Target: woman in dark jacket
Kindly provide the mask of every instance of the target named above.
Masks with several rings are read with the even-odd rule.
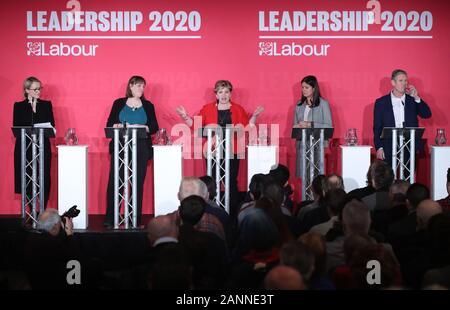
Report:
[[[115,100],[112,107],[106,126],[111,127],[120,128],[125,125],[142,125],[147,129],[148,138],[137,138],[137,222],[139,227],[141,221],[142,209],[143,187],[147,169],[147,163],[153,156],[151,139],[151,135],[157,132],[159,128],[158,125],[153,104],[144,98],[144,89],[146,85],[145,79],[140,76],[132,76],[128,82],[126,93],[126,97]],[[107,193],[107,208],[104,225],[112,228],[114,217],[114,161],[111,157],[110,172]],[[111,141],[109,146],[110,154],[113,154],[113,141]]]
[[[43,87],[41,81],[35,77],[29,77],[24,81],[23,88],[23,92],[25,99],[22,101],[14,103],[13,118],[13,126],[15,127],[34,126],[36,124],[49,122],[54,128],[55,124],[52,108],[52,105],[50,101],[41,100],[40,97],[41,91]],[[48,201],[50,190],[51,151],[49,138],[44,138],[44,209],[46,206]],[[16,140],[14,151],[14,159],[15,193],[21,194],[21,138],[20,136],[15,138]],[[31,190],[32,184],[30,183],[27,187],[28,196],[31,196]],[[27,152],[27,159],[31,161],[31,148],[29,148]],[[27,169],[27,173],[31,175],[31,169]]]

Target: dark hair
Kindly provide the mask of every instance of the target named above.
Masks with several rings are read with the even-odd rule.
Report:
[[[335,216],[341,213],[345,205],[348,201],[347,200],[347,196],[346,192],[342,189],[338,188],[339,189],[332,189],[326,193],[325,197],[324,199],[327,206],[332,212]]]
[[[242,253],[248,253],[248,250],[265,251],[280,243],[280,234],[278,229],[273,220],[269,217],[265,211],[258,208],[250,208],[248,211],[248,216],[245,216],[240,226],[240,231],[238,239],[238,244],[237,248],[242,250]]]
[[[405,194],[399,193],[397,193],[393,195],[392,200],[392,204],[395,205],[402,205],[406,204],[406,200],[407,198]]]
[[[277,166],[270,170],[269,175],[273,177],[277,183],[278,183],[283,187],[285,186],[286,182],[288,182],[290,175],[289,169],[285,166],[281,164],[278,164]]]
[[[264,197],[255,202],[255,209],[261,209],[264,211],[277,227],[281,237],[281,244],[285,242],[293,239],[293,237],[285,217],[281,210],[280,206],[275,205],[275,204],[270,198]],[[278,186],[277,184],[274,185]]]
[[[413,210],[414,209],[415,210],[422,201],[430,198],[430,192],[428,188],[424,185],[420,183],[414,183],[409,187],[407,191],[406,196]]]
[[[189,224],[193,226],[197,224],[203,216],[206,205],[205,201],[202,197],[195,195],[191,195],[181,201],[179,209],[179,215],[184,224]]]
[[[263,194],[262,196],[268,199],[278,208],[283,204],[285,197],[283,188],[276,182],[272,182],[264,186]]]
[[[206,184],[208,191],[210,200],[214,200],[217,194],[217,187],[215,182],[211,176],[206,175],[199,178],[202,182]]]
[[[450,183],[450,168],[448,168],[447,173],[447,183]]]
[[[404,70],[400,69],[396,69],[392,72],[391,76],[391,80],[395,80],[395,79],[398,75],[403,74],[407,76],[407,72]]]
[[[316,77],[312,75],[307,75],[309,76],[305,76],[301,81],[301,84],[304,83],[308,84],[309,86],[313,87],[313,92],[312,107],[316,107],[320,105],[320,97],[321,97],[319,85]],[[303,93],[302,96],[298,105],[300,105],[306,102],[306,97],[303,96]]]
[[[313,192],[320,196],[322,199],[323,197],[323,185],[325,181],[326,177],[325,175],[319,174],[321,175],[317,175],[313,180],[312,185]]]
[[[390,190],[393,194],[400,193],[404,195],[406,195],[406,192],[410,185],[409,181],[397,179],[396,181],[395,179],[390,188]]]
[[[252,176],[249,186],[249,192],[253,195],[253,199],[256,200],[257,200],[262,196],[264,180],[265,176],[264,174],[256,174]]]
[[[392,184],[394,180],[394,174],[391,166],[389,166],[386,162],[378,160],[371,165],[371,170],[372,180],[374,181],[375,185],[375,189],[389,189]]]
[[[371,166],[372,168],[373,162],[369,167],[369,168],[366,175],[367,181],[367,186],[372,187],[372,171]]]
[[[142,84],[146,85],[146,83],[145,79],[141,76],[132,76],[129,80],[127,85],[126,92],[126,97],[129,98],[133,97],[131,89],[131,86],[137,84],[144,83]],[[145,99],[144,94],[141,97],[141,99]]]

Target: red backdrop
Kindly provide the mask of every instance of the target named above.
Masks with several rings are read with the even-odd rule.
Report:
[[[375,99],[390,92],[390,72],[397,67],[408,71],[411,83],[417,87],[419,94],[431,107],[434,117],[419,123],[427,128],[425,138],[432,144],[437,127],[449,130],[448,121],[450,114],[445,104],[449,101],[448,80],[450,47],[448,38],[450,5],[445,1],[403,0],[381,0],[382,24],[369,25],[367,31],[336,29],[339,25],[334,22],[328,31],[315,31],[316,21],[309,19],[310,28],[290,31],[261,31],[269,25],[269,11],[290,12],[305,11],[366,11],[366,1],[291,0],[225,1],[147,1],[91,0],[69,1],[69,4],[79,2],[81,12],[140,11],[144,20],[132,31],[51,31],[50,12],[68,11],[65,1],[45,1],[24,0],[0,3],[0,30],[3,41],[0,63],[1,104],[0,123],[0,202],[0,214],[20,213],[20,196],[13,193],[13,137],[11,131],[13,102],[22,100],[22,81],[31,74],[42,80],[45,88],[41,97],[52,101],[58,133],[53,143],[51,206],[57,207],[57,154],[55,145],[64,143],[64,134],[68,127],[76,128],[80,144],[89,144],[89,213],[104,213],[109,162],[108,143],[103,130],[113,100],[124,95],[127,79],[136,74],[144,76],[148,83],[145,94],[155,105],[160,127],[171,128],[179,121],[174,111],[177,105],[183,104],[191,114],[198,111],[202,105],[214,99],[212,89],[216,79],[230,79],[234,85],[233,98],[250,112],[258,105],[264,105],[266,109],[259,119],[259,123],[280,124],[280,162],[288,165],[294,173],[295,151],[290,132],[295,104],[300,95],[300,78],[312,73],[318,77],[323,95],[330,102],[335,126],[334,145],[328,153],[327,172],[340,171],[338,146],[347,128],[356,127],[361,143],[373,145],[372,130],[373,106]],[[97,45],[94,56],[45,56],[53,45],[62,46]],[[144,213],[153,213],[153,177],[150,163],[145,186]],[[180,11],[193,14],[185,25],[188,31],[171,30],[171,16]],[[203,175],[203,160],[184,160],[184,175]],[[419,181],[429,183],[429,155],[419,159]],[[297,56],[276,56],[284,45],[302,45],[304,54]],[[329,45],[326,56],[307,56],[310,48],[304,45]],[[161,12],[165,24],[148,20],[151,11]],[[124,36],[120,38],[35,37],[31,36]],[[241,166],[240,189],[245,190],[246,163]],[[281,21],[281,12],[277,22],[272,19],[272,26],[290,25],[287,20]],[[190,36],[195,38],[151,38],[147,36]],[[39,11],[45,11],[46,21],[37,21]],[[301,36],[280,39],[261,36]],[[161,27],[162,32],[149,30],[152,25]],[[48,31],[33,30],[39,24]],[[393,31],[383,31],[382,27],[394,27]],[[264,12],[264,22],[260,20],[259,11]],[[259,47],[272,48],[269,53]],[[394,17],[391,23],[389,11]],[[292,177],[293,184],[299,181]],[[27,10],[31,17],[27,21]],[[422,16],[415,22],[415,16]]]

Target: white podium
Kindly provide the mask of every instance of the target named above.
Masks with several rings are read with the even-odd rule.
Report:
[[[444,198],[448,196],[447,189],[447,169],[450,168],[450,146],[431,146],[431,194],[433,200],[438,200]]]
[[[367,180],[367,172],[370,166],[370,158],[371,146],[347,146],[341,145],[341,157],[342,177],[344,181],[344,188],[347,193],[352,190],[357,188],[361,188],[367,186],[366,182]]]
[[[154,155],[153,161],[154,165],[154,216],[164,215],[177,210],[179,205],[178,195],[179,188],[182,178],[182,145],[153,145]]]
[[[278,146],[271,145],[267,146],[253,145],[249,145],[247,154],[248,172],[248,178],[247,189],[252,177],[256,174],[261,173],[265,174],[269,173],[271,167],[278,163]]]
[[[57,145],[58,153],[58,211],[60,215],[76,204],[81,213],[73,219],[74,229],[86,229],[88,225],[88,185],[88,163],[87,158],[88,146],[86,145],[69,146],[65,145]]]

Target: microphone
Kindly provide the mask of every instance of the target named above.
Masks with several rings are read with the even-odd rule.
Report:
[[[312,102],[311,107],[311,129],[314,129],[314,113],[313,115],[314,111],[314,102]]]

